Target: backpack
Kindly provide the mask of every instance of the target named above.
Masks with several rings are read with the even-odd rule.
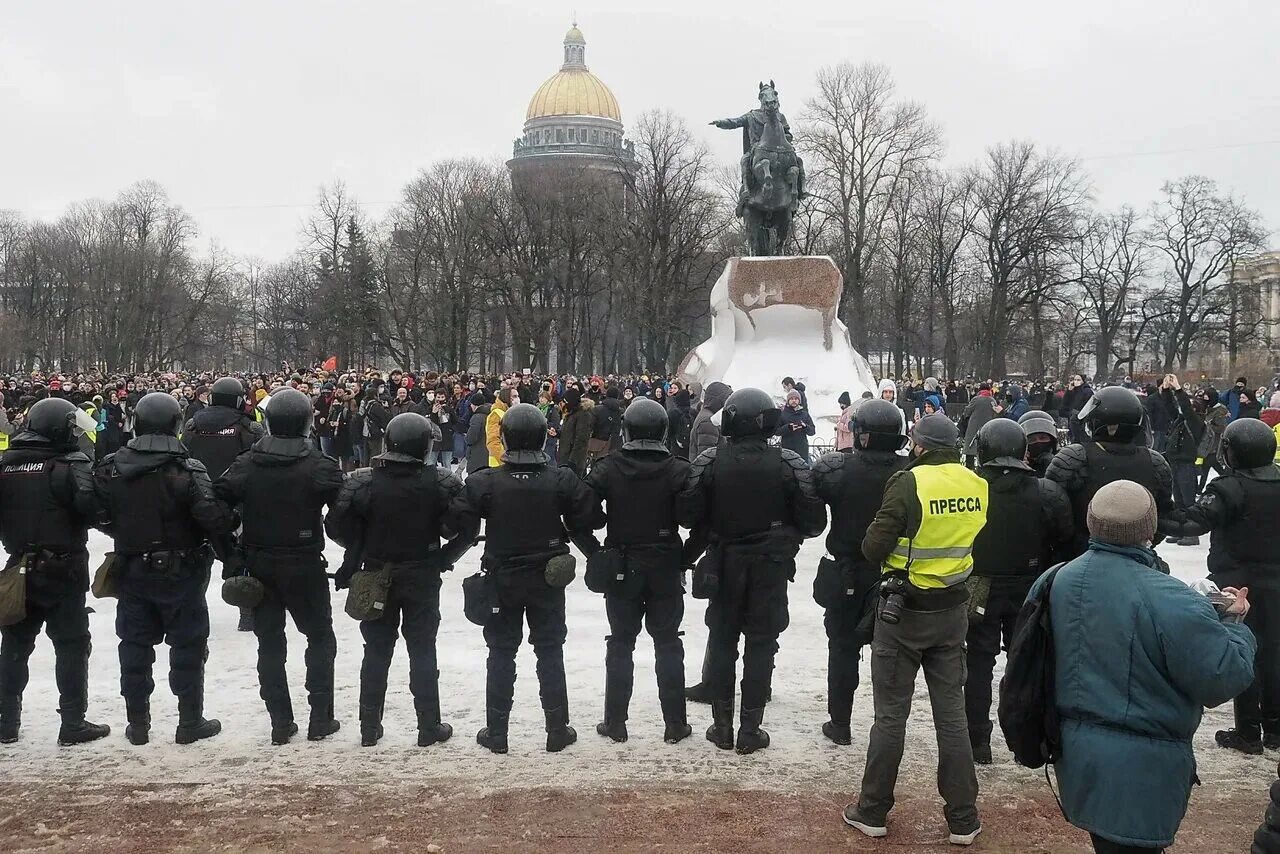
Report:
[[[1061,727],[1056,707],[1054,647],[1050,614],[1050,595],[1053,581],[1062,563],[1048,571],[1036,597],[1027,599],[1020,611],[1007,655],[1005,671],[1001,680],[998,719],[1007,744],[1018,764],[1034,769],[1056,762],[1061,754]]]

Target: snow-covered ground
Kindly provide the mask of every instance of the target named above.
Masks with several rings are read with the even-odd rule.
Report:
[[[636,688],[631,710],[629,743],[615,746],[593,732],[602,712],[604,643],[607,627],[602,599],[576,580],[567,593],[569,636],[566,653],[571,715],[581,740],[562,754],[546,755],[532,651],[527,645],[521,649],[509,756],[493,756],[475,744],[474,734],[484,724],[484,645],[480,630],[463,617],[461,580],[477,568],[479,551],[474,549],[444,581],[439,651],[444,719],[454,724],[455,738],[443,745],[419,749],[402,646],[393,665],[382,744],[372,749],[358,746],[357,699],[362,644],[357,624],[341,612],[344,593],[333,598],[338,642],[336,709],[344,729],[324,742],[270,746],[268,718],[258,695],[254,636],[236,631],[237,612],[220,600],[216,578],[210,592],[212,632],[207,670],[207,714],[223,721],[222,735],[190,747],[174,746],[175,702],[167,687],[165,651],[158,650],[151,744],[136,748],[126,742],[114,628],[115,600],[90,601],[96,611],[89,618],[96,647],[91,662],[90,719],[113,726],[110,738],[76,749],[56,747],[57,701],[51,645],[43,637],[32,659],[21,742],[0,748],[0,776],[7,781],[155,784],[345,784],[433,780],[478,791],[537,786],[605,787],[653,784],[733,786],[789,792],[855,790],[861,774],[872,713],[868,655],[863,656],[863,683],[854,708],[854,745],[840,749],[824,739],[826,646],[821,611],[811,600],[811,583],[823,546],[817,538],[802,549],[796,583],[791,588],[791,626],[781,639],[772,701],[765,717],[773,746],[748,758],[717,750],[701,736],[710,719],[708,706],[689,705],[694,737],[674,746],[664,744],[653,674],[652,646],[643,634],[637,648]],[[1208,712],[1196,743],[1205,787],[1197,797],[1217,797],[1238,789],[1260,797],[1275,774],[1275,757],[1249,759],[1213,747],[1212,732],[1230,722],[1229,706]],[[903,770],[903,782],[931,791],[936,752],[924,682],[920,679]],[[986,793],[1044,785],[1041,774],[1016,767],[999,749],[995,765],[979,773]],[[702,602],[688,598],[685,624],[686,667],[695,679],[706,637]],[[1179,579],[1203,577],[1207,545],[1161,548]],[[303,638],[289,628],[289,672],[296,713],[305,732]],[[95,531],[89,543],[95,567],[109,541]],[[329,547],[330,566],[340,563],[340,549]]]

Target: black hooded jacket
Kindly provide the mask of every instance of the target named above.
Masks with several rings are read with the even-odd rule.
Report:
[[[202,463],[191,458],[185,446],[175,437],[164,435],[142,435],[130,441],[126,447],[102,460],[94,470],[95,486],[107,520],[104,528],[114,539],[116,552],[127,556],[162,551],[191,550],[209,541],[221,558],[226,552],[227,534],[237,526],[236,516],[214,493],[207,471]]]
[[[687,482],[690,470],[689,462],[660,450],[631,450],[625,448],[600,460],[590,471],[587,481],[597,500],[597,528],[607,526],[606,546],[663,545],[679,546],[681,542],[676,515],[676,499]]]
[[[253,445],[263,434],[262,426],[239,410],[224,406],[211,406],[200,409],[185,425],[182,438],[192,457],[203,463],[211,478],[215,480],[223,476],[238,456]]]
[[[238,457],[221,480],[215,484],[215,493],[233,508],[238,509],[243,520],[242,545],[250,549],[323,551],[324,543],[321,512],[326,505],[332,505],[343,483],[343,475],[337,462],[318,451],[308,438],[277,437],[268,435],[261,439],[246,453]]]
[[[102,525],[105,521],[102,505],[95,492],[90,459],[74,447],[58,447],[40,435],[28,431],[17,435],[7,452],[0,454],[0,541],[12,559],[25,553],[46,550],[59,554],[84,551],[88,528]]]

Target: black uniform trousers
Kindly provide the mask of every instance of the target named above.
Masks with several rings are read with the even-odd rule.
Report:
[[[490,619],[483,632],[489,651],[487,662],[487,707],[502,720],[511,711],[516,673],[516,655],[523,638],[524,622],[528,623],[530,644],[534,647],[541,703],[545,712],[563,708],[567,719],[567,692],[563,653],[563,646],[567,636],[565,613],[565,589],[546,584],[543,563],[532,567],[498,568],[495,581],[500,611]]]
[[[605,601],[610,630],[606,643],[606,682],[605,719],[611,722],[625,722],[633,687],[634,673],[633,653],[642,622],[654,643],[657,686],[664,720],[683,723],[685,718],[684,679],[684,652],[680,628],[684,612],[684,593],[678,551],[674,559],[664,555],[649,557],[639,549],[627,553],[627,576],[621,587],[606,594]]]
[[[734,696],[734,680],[739,652],[739,637],[745,638],[742,648],[741,708],[745,710],[763,709],[770,695],[774,658],[778,649],[777,639],[789,624],[788,595],[787,585],[794,572],[794,559],[742,547],[726,546],[719,586],[707,609],[706,621],[709,631],[712,701],[732,704]]]
[[[853,701],[860,679],[859,670],[862,645],[857,635],[857,628],[862,616],[862,596],[845,596],[838,605],[824,609],[824,625],[828,641],[828,710],[830,721],[836,725],[850,726]]]
[[[52,642],[55,654],[55,678],[59,693],[59,711],[71,717],[82,717],[87,707],[88,664],[91,648],[90,634],[85,606],[88,583],[87,554],[56,563],[50,562],[28,572],[26,579],[26,618],[0,630],[0,702],[17,704],[29,681],[28,663],[40,631],[44,630]]]
[[[362,621],[360,627],[364,642],[364,655],[361,670],[360,709],[382,709],[386,693],[388,674],[398,636],[403,635],[409,658],[409,685],[418,717],[437,723],[440,709],[436,641],[441,618],[439,603],[442,573],[423,562],[394,565],[383,616],[377,619]]]
[[[208,655],[209,619],[206,597],[211,559],[192,558],[168,572],[157,572],[141,557],[126,558],[119,581],[116,620],[121,671],[121,692],[127,704],[147,701],[154,689],[153,672],[155,646],[164,641],[169,647],[169,685],[175,697],[197,699],[203,696],[204,665]]]
[[[1035,578],[1010,577],[992,579],[984,613],[981,617],[971,614],[966,639],[967,677],[964,686],[965,707],[970,741],[975,746],[989,744],[994,725],[990,718],[993,690],[994,663],[1003,645],[1006,650],[1011,644],[1018,615]]]
[[[328,581],[322,555],[250,550],[245,559],[249,570],[264,586],[263,600],[254,610],[254,631],[258,640],[258,671],[261,695],[274,724],[293,721],[293,712],[286,671],[287,645],[285,630],[287,613],[292,618],[295,626],[306,638],[306,687],[313,716],[321,720],[332,719],[334,668],[336,646]]]
[[[1280,591],[1251,587],[1248,596],[1251,606],[1243,622],[1253,631],[1257,644],[1255,663],[1255,677],[1249,688],[1237,697],[1234,704],[1236,727],[1255,739],[1262,732],[1280,735]]]

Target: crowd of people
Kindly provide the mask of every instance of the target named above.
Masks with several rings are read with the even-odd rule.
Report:
[[[506,753],[517,655],[527,621],[551,753],[574,744],[564,673],[565,588],[578,574],[569,543],[586,556],[585,585],[604,597],[609,624],[602,738],[627,741],[635,643],[643,626],[653,639],[664,740],[674,745],[691,735],[686,702],[711,705],[710,743],[748,755],[771,745],[763,723],[801,542],[827,532],[813,587],[828,639],[828,715],[821,736],[849,746],[861,655],[869,647],[875,715],[858,799],[843,812],[845,822],[870,837],[886,836],[917,672],[924,669],[939,743],[938,780],[950,842],[968,846],[980,835],[975,765],[992,763],[994,662],[1026,629],[1019,615],[1042,599],[1055,659],[1053,744],[1064,812],[1104,852],[1151,851],[1172,844],[1195,779],[1191,743],[1204,707],[1235,699],[1235,726],[1215,734],[1220,746],[1252,756],[1280,747],[1277,560],[1256,545],[1280,518],[1280,469],[1276,467],[1280,392],[1261,410],[1244,377],[1222,393],[1165,376],[1157,386],[999,383],[880,382],[875,392],[842,396],[828,451],[808,410],[804,384],[787,377],[778,390],[689,385],[661,376],[598,377],[344,372],[284,367],[268,375],[33,376],[5,381],[7,451],[0,458],[0,538],[9,556],[0,584],[0,744],[18,740],[27,661],[42,628],[54,641],[64,745],[107,737],[110,728],[86,721],[89,633],[84,613],[90,527],[112,536],[115,549],[92,579],[95,595],[115,595],[127,740],[148,742],[155,645],[170,645],[169,682],[179,704],[178,744],[215,737],[221,724],[203,715],[210,567],[221,562],[224,599],[240,607],[259,643],[258,673],[275,745],[299,733],[286,677],[285,615],[305,634],[310,740],[340,731],[333,690],[336,645],[324,557],[326,535],[345,549],[333,581],[365,638],[358,711],[361,744],[379,743],[392,650],[404,638],[421,747],[448,740],[453,728],[441,719],[436,651],[441,575],[478,546],[481,571],[463,581],[467,618],[482,627],[487,646],[485,726],[475,740],[493,753]],[[1173,578],[1153,546],[1164,538],[1188,544],[1209,533],[1209,583],[1200,592]],[[698,683],[686,688],[682,624],[687,574],[692,597],[707,601],[708,642]],[[1261,851],[1280,851],[1260,828]]]

